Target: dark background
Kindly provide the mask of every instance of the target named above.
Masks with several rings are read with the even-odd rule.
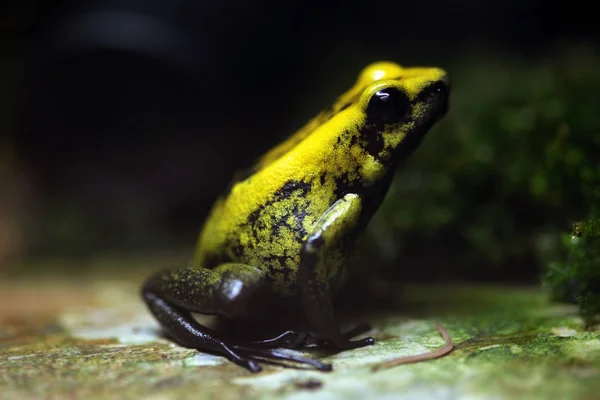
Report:
[[[19,227],[5,235],[22,256],[85,256],[113,250],[131,251],[152,248],[192,247],[202,221],[212,203],[236,170],[251,163],[261,152],[297,128],[348,87],[361,68],[374,60],[389,59],[406,65],[419,64],[445,67],[458,61],[467,50],[486,56],[508,52],[522,59],[532,59],[563,43],[595,43],[598,38],[592,14],[573,2],[566,4],[535,1],[344,1],[253,1],[203,2],[191,0],[97,1],[68,2],[34,1],[13,2],[2,14],[2,127],[0,139],[7,168],[4,193],[5,212]]]

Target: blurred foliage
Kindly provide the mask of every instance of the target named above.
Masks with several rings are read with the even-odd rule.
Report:
[[[544,277],[544,282],[550,291],[553,299],[559,301],[575,303],[579,306],[580,312],[587,326],[592,326],[598,313],[600,313],[600,220],[590,220],[576,223],[571,235],[564,234],[562,238],[563,245],[566,250],[565,256],[561,259],[551,263],[549,270]]]
[[[573,248],[560,237],[574,221],[597,217],[600,203],[600,114],[597,109],[600,90],[600,54],[592,48],[570,47],[536,60],[497,54],[487,57],[481,51],[448,67],[453,83],[450,112],[430,133],[422,145],[398,173],[385,203],[373,222],[366,245],[368,264],[378,260],[390,278],[402,280],[500,280],[537,281],[550,262],[562,259]],[[587,264],[578,264],[577,270],[598,269],[598,257],[581,254]]]

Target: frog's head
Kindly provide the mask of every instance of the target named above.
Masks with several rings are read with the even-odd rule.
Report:
[[[447,112],[450,82],[445,71],[437,68],[404,68],[392,62],[377,62],[363,70],[355,84],[329,107],[307,123],[303,128],[260,158],[252,171],[258,171],[293,151],[298,165],[293,168],[306,175],[325,169],[336,170],[364,183],[378,180],[399,161],[403,160],[418,146],[428,129]],[[301,147],[305,150],[296,152]]]
[[[372,64],[363,71],[353,89],[358,91],[357,107],[363,115],[361,131],[365,148],[374,158],[383,163],[402,161],[419,145],[424,136],[434,123],[444,116],[448,109],[449,93],[449,78],[444,70],[437,68],[405,68],[390,62]]]

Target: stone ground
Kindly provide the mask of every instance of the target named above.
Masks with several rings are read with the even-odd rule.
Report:
[[[549,304],[544,293],[537,287],[467,285],[457,286],[407,286],[402,292],[402,307],[394,311],[374,311],[367,316],[374,328],[369,334],[377,339],[376,345],[323,358],[335,366],[331,373],[266,365],[261,373],[252,374],[220,357],[176,346],[160,336],[160,331],[139,297],[139,285],[150,269],[129,268],[135,261],[99,261],[87,266],[85,274],[76,276],[57,267],[61,261],[39,261],[43,267],[35,270],[51,272],[0,278],[0,399],[58,398],[83,399],[143,398],[150,399],[309,399],[600,399],[600,328],[585,332],[574,308]],[[455,351],[440,359],[373,372],[371,367],[382,361],[433,350],[444,344],[434,327],[438,320],[448,328],[456,344]]]

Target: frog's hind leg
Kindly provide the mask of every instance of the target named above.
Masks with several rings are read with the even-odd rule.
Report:
[[[211,352],[216,352],[224,355],[231,361],[248,369],[253,372],[261,371],[261,367],[254,361],[239,355],[229,346],[212,334],[209,329],[198,323],[193,319],[188,311],[170,304],[159,297],[150,289],[145,289],[143,293],[146,302],[152,313],[174,340],[183,346]]]
[[[242,264],[224,264],[213,270],[198,268],[190,268],[162,271],[150,277],[143,287],[142,295],[150,310],[161,325],[175,341],[184,346],[204,351],[222,354],[232,361],[254,372],[259,372],[261,368],[256,361],[268,359],[277,361],[281,360],[308,364],[325,371],[329,366],[316,361],[268,349],[228,342],[219,338],[219,334],[197,322],[192,316],[192,312],[212,315],[216,314],[232,318],[252,315],[260,306],[265,297],[269,295],[269,288],[262,274],[258,269]],[[297,335],[291,331],[293,337],[283,335],[271,345],[288,343]]]

